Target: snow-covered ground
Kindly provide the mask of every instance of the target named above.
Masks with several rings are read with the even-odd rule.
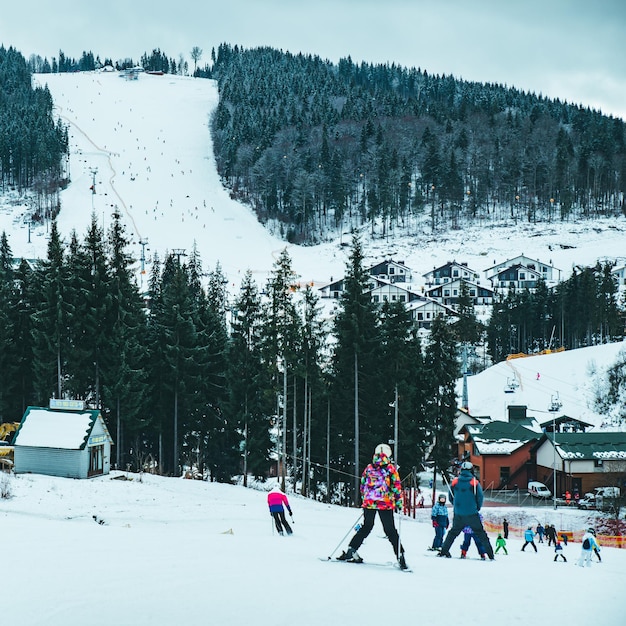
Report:
[[[453,545],[453,559],[439,559],[426,550],[434,538],[427,508],[415,519],[395,517],[413,574],[392,568],[319,561],[330,555],[358,521],[359,511],[315,502],[289,493],[294,516],[294,536],[282,538],[273,532],[264,492],[243,487],[164,477],[127,475],[134,480],[115,480],[126,475],[116,472],[108,476],[84,481],[32,475],[11,476],[8,488],[14,497],[0,500],[0,527],[5,540],[0,554],[5,591],[1,624],[25,626],[118,624],[124,626],[190,624],[317,626],[324,624],[356,625],[377,621],[424,624],[509,625],[532,623],[536,626],[567,624],[623,625],[626,602],[623,590],[626,550],[602,548],[602,562],[585,569],[576,566],[581,544],[570,544],[564,549],[568,563],[553,562],[553,549],[538,543],[539,553],[519,551],[523,542],[516,530],[508,538],[508,556],[497,555],[494,563],[477,560],[474,546],[470,550],[471,560],[458,560],[460,539]],[[522,509],[485,508],[485,518],[499,524],[504,514],[519,525],[554,522],[559,530],[584,530],[593,518],[584,513],[547,507]],[[393,552],[378,522],[359,552],[364,559],[380,563],[392,562]]]

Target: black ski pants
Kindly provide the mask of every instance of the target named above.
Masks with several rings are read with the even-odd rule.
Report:
[[[404,549],[400,544],[399,536],[394,523],[393,510],[363,509],[363,523],[361,527],[353,537],[348,546],[356,551],[371,532],[373,528],[377,511],[385,533],[385,534],[392,545],[396,556],[399,557],[398,547],[400,549],[400,553],[404,553]]]
[[[452,527],[448,532],[441,550],[441,554],[448,555],[453,542],[467,525],[471,528],[476,538],[482,545],[485,549],[486,553],[490,559],[494,559],[494,552],[488,536],[483,527],[478,513],[470,515],[454,515]]]
[[[285,518],[285,514],[284,510],[282,511],[275,511],[271,513],[275,523],[276,528],[279,534],[283,534],[283,527],[288,535],[292,534],[292,530]]]

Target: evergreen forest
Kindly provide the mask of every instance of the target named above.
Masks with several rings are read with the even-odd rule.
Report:
[[[58,191],[66,183],[62,159],[68,155],[68,141],[67,130],[60,121],[54,122],[52,96],[47,88],[32,88],[31,72],[23,56],[14,49],[0,46],[0,190],[4,193],[14,188],[20,192],[27,189],[34,193],[35,203],[34,220],[50,219],[59,211]]]
[[[235,197],[253,206],[262,221],[279,224],[287,240],[313,243],[340,229],[350,230],[366,225],[384,237],[398,227],[410,231],[458,229],[468,224],[488,225],[496,221],[552,221],[625,215],[626,151],[624,122],[596,111],[496,84],[480,84],[393,65],[354,64],[349,57],[335,65],[316,56],[286,53],[272,48],[246,49],[225,44],[219,46],[210,75],[218,81],[220,99],[212,124],[218,170]]]
[[[198,252],[153,259],[147,294],[137,288],[128,238],[118,213],[105,234],[94,217],[87,233],[62,242],[55,219],[68,145],[66,128],[54,121],[49,90],[31,88],[31,71],[93,70],[101,60],[88,52],[79,59],[25,60],[15,50],[0,48],[0,157],[3,189],[33,189],[41,199],[41,218],[51,221],[47,257],[36,264],[14,260],[5,232],[0,239],[0,422],[19,420],[27,406],[47,406],[50,398],[74,397],[100,409],[115,442],[113,466],[175,474],[192,467],[218,482],[288,471],[304,494],[346,503],[354,502],[357,478],[376,444],[393,440],[404,476],[427,459],[446,469],[452,457],[456,382],[461,374],[461,352],[487,346],[482,367],[517,352],[534,352],[556,346],[574,348],[623,338],[625,321],[610,263],[576,268],[571,277],[551,291],[541,282],[535,292],[510,292],[497,302],[487,325],[477,321],[467,291],[462,292],[456,318],[436,318],[427,336],[419,334],[402,303],[373,303],[367,293],[368,276],[359,235],[353,234],[338,311],[332,322],[323,316],[316,291],[298,286],[287,251],[280,255],[266,284],[258,286],[248,272],[235,295],[226,293],[226,281],[219,265],[206,275]],[[217,79],[221,98],[211,124],[218,169],[234,197],[253,206],[262,221],[281,227],[286,240],[314,243],[332,232],[368,227],[384,236],[399,228],[446,229],[503,220],[549,221],[623,216],[626,163],[623,122],[595,111],[496,85],[481,85],[394,66],[356,65],[348,58],[335,65],[312,56],[294,55],[267,48],[249,50],[222,44],[212,55],[212,65],[194,69],[195,76]],[[151,71],[186,72],[185,66],[156,49],[140,61]],[[611,398],[620,399],[626,384],[621,367],[612,372]],[[116,64],[119,69],[136,65],[129,59]]]

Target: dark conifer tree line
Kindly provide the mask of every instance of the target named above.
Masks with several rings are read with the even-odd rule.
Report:
[[[34,219],[50,218],[59,209],[57,192],[64,183],[63,158],[68,153],[68,141],[67,130],[60,121],[55,122],[53,118],[53,100],[47,87],[31,87],[31,73],[23,56],[11,47],[7,49],[0,45],[0,188],[2,192],[12,189],[22,190],[31,189],[36,193],[38,211]]]
[[[337,229],[372,224],[383,234],[394,228],[458,228],[470,223],[486,224],[503,220],[536,222],[623,215],[626,184],[625,122],[594,110],[499,85],[475,83],[394,65],[354,64],[349,57],[336,65],[317,56],[285,53],[271,48],[246,49],[224,44],[218,48],[211,74],[219,83],[220,100],[212,122],[216,157],[220,175],[235,197],[253,206],[262,221],[277,220],[288,240],[314,242]]]

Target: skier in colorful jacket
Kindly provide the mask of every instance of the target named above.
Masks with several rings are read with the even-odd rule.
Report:
[[[277,483],[267,496],[267,500],[271,516],[273,517],[277,531],[281,536],[286,532],[289,536],[293,532],[285,517],[284,507],[286,507],[291,517],[292,513],[287,496],[283,493],[279,485]]]
[[[431,514],[431,518],[432,524],[435,530],[435,535],[432,546],[432,550],[440,550],[443,543],[444,534],[449,525],[448,510],[446,506],[446,498],[445,494],[441,494],[438,496],[437,503],[432,507]]]
[[[450,549],[454,541],[467,525],[471,528],[475,536],[483,547],[490,560],[494,560],[494,552],[488,536],[483,527],[479,514],[483,501],[483,491],[479,481],[473,476],[473,464],[469,461],[464,461],[461,465],[461,470],[458,476],[453,479],[450,485],[450,499],[453,504],[454,516],[452,526],[447,535],[438,556],[450,558]]]
[[[360,488],[362,497],[363,523],[351,540],[347,551],[343,552],[337,559],[355,562],[363,562],[357,551],[373,528],[377,511],[385,533],[392,546],[401,568],[407,569],[404,553],[394,521],[393,512],[402,510],[402,488],[400,479],[397,469],[391,461],[391,448],[386,444],[380,444],[376,447],[372,461],[365,469],[362,474]]]

